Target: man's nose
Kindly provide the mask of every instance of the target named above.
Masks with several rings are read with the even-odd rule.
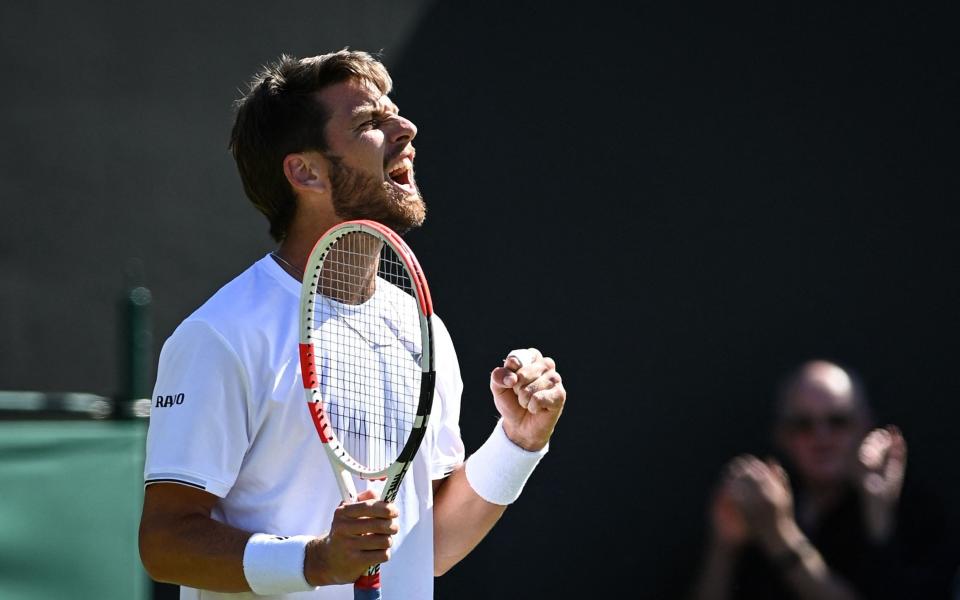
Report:
[[[408,143],[416,137],[417,133],[417,126],[410,120],[398,115],[394,120],[394,127],[391,132],[390,141],[393,143]]]

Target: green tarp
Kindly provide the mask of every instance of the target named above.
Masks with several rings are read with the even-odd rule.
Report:
[[[0,421],[0,600],[100,599],[146,600],[150,589],[138,556],[137,530],[142,500],[142,472],[146,423],[142,421],[14,421]]]

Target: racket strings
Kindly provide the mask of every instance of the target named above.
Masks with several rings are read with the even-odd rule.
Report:
[[[414,427],[420,392],[420,323],[413,283],[405,265],[388,244],[384,245],[379,238],[364,232],[351,232],[338,239],[325,255],[317,286],[317,300],[313,306],[313,329],[309,337],[317,348],[316,357],[324,408],[336,436],[347,453],[359,464],[372,471],[382,470],[395,461]]]

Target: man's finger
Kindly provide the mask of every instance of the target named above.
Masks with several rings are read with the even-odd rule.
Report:
[[[746,474],[755,478],[760,478],[764,474],[765,466],[763,462],[758,458],[749,454],[744,461],[744,470]]]
[[[554,372],[547,372],[528,382],[519,382],[514,387],[514,392],[516,393],[521,406],[527,407],[530,401],[536,393],[557,387],[562,380],[558,374]]]
[[[557,384],[561,383],[562,379],[560,375],[556,371],[548,370],[542,374],[533,381],[523,387],[522,391],[527,394],[533,394],[539,391],[549,389],[553,387]]]
[[[541,353],[535,348],[528,348],[524,349],[515,349],[510,351],[504,362],[505,366],[515,371],[532,364],[542,357]]]
[[[363,558],[364,562],[369,566],[385,563],[390,560],[391,553],[390,549],[379,549],[377,550],[369,550],[361,551],[360,554]]]
[[[521,406],[528,409],[532,413],[538,412],[540,408],[546,408],[552,405],[556,400],[560,399],[563,393],[561,385],[561,391],[557,393],[544,394],[548,391],[560,386],[562,379],[559,374],[554,371],[547,371],[529,383],[522,385],[518,383],[514,390],[517,394],[518,400]]]
[[[374,490],[368,489],[360,492],[357,496],[358,501],[368,500],[372,499],[373,500],[377,500],[378,498],[377,494]]]
[[[367,499],[355,503],[343,504],[336,511],[345,518],[357,519],[362,518],[391,519],[395,518],[400,515],[395,504]]]
[[[906,462],[906,444],[902,435],[898,429],[891,427],[891,437],[887,463],[885,469],[885,476],[890,480],[900,481],[904,478]]]
[[[882,468],[887,457],[891,441],[891,437],[890,432],[884,429],[875,429],[868,434],[862,443],[859,450],[859,459],[862,465],[869,470],[876,471]]]
[[[766,463],[768,467],[784,486],[789,486],[789,478],[787,473],[780,463],[774,457],[768,457]]]
[[[728,470],[728,476],[731,478],[738,478],[743,476],[746,471],[747,460],[750,455],[740,455],[735,458],[729,463]]]
[[[901,431],[895,426],[890,426],[891,445],[890,450],[891,455],[896,457],[901,460],[905,460],[906,458],[907,450],[906,443]]]
[[[520,380],[516,373],[512,370],[506,367],[496,367],[491,373],[491,389],[496,393],[502,389],[513,388]]]
[[[562,406],[565,396],[565,391],[562,385],[558,384],[550,389],[541,390],[531,395],[527,408],[531,413],[535,414],[543,410],[559,410]]]
[[[388,537],[394,535],[399,530],[396,521],[391,519],[367,518],[357,518],[355,519],[345,519],[338,521],[336,529],[338,535],[347,536],[371,536]],[[371,549],[375,547],[372,546],[366,549]]]

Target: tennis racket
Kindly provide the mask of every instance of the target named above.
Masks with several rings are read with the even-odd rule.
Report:
[[[432,404],[435,376],[431,317],[433,310],[427,283],[413,253],[399,235],[378,222],[362,220],[341,223],[325,233],[312,250],[305,269],[300,304],[300,359],[308,406],[344,501],[356,501],[357,493],[352,475],[369,480],[385,479],[381,500],[392,502],[424,436]],[[376,564],[354,584],[355,600],[381,599],[379,568]]]

